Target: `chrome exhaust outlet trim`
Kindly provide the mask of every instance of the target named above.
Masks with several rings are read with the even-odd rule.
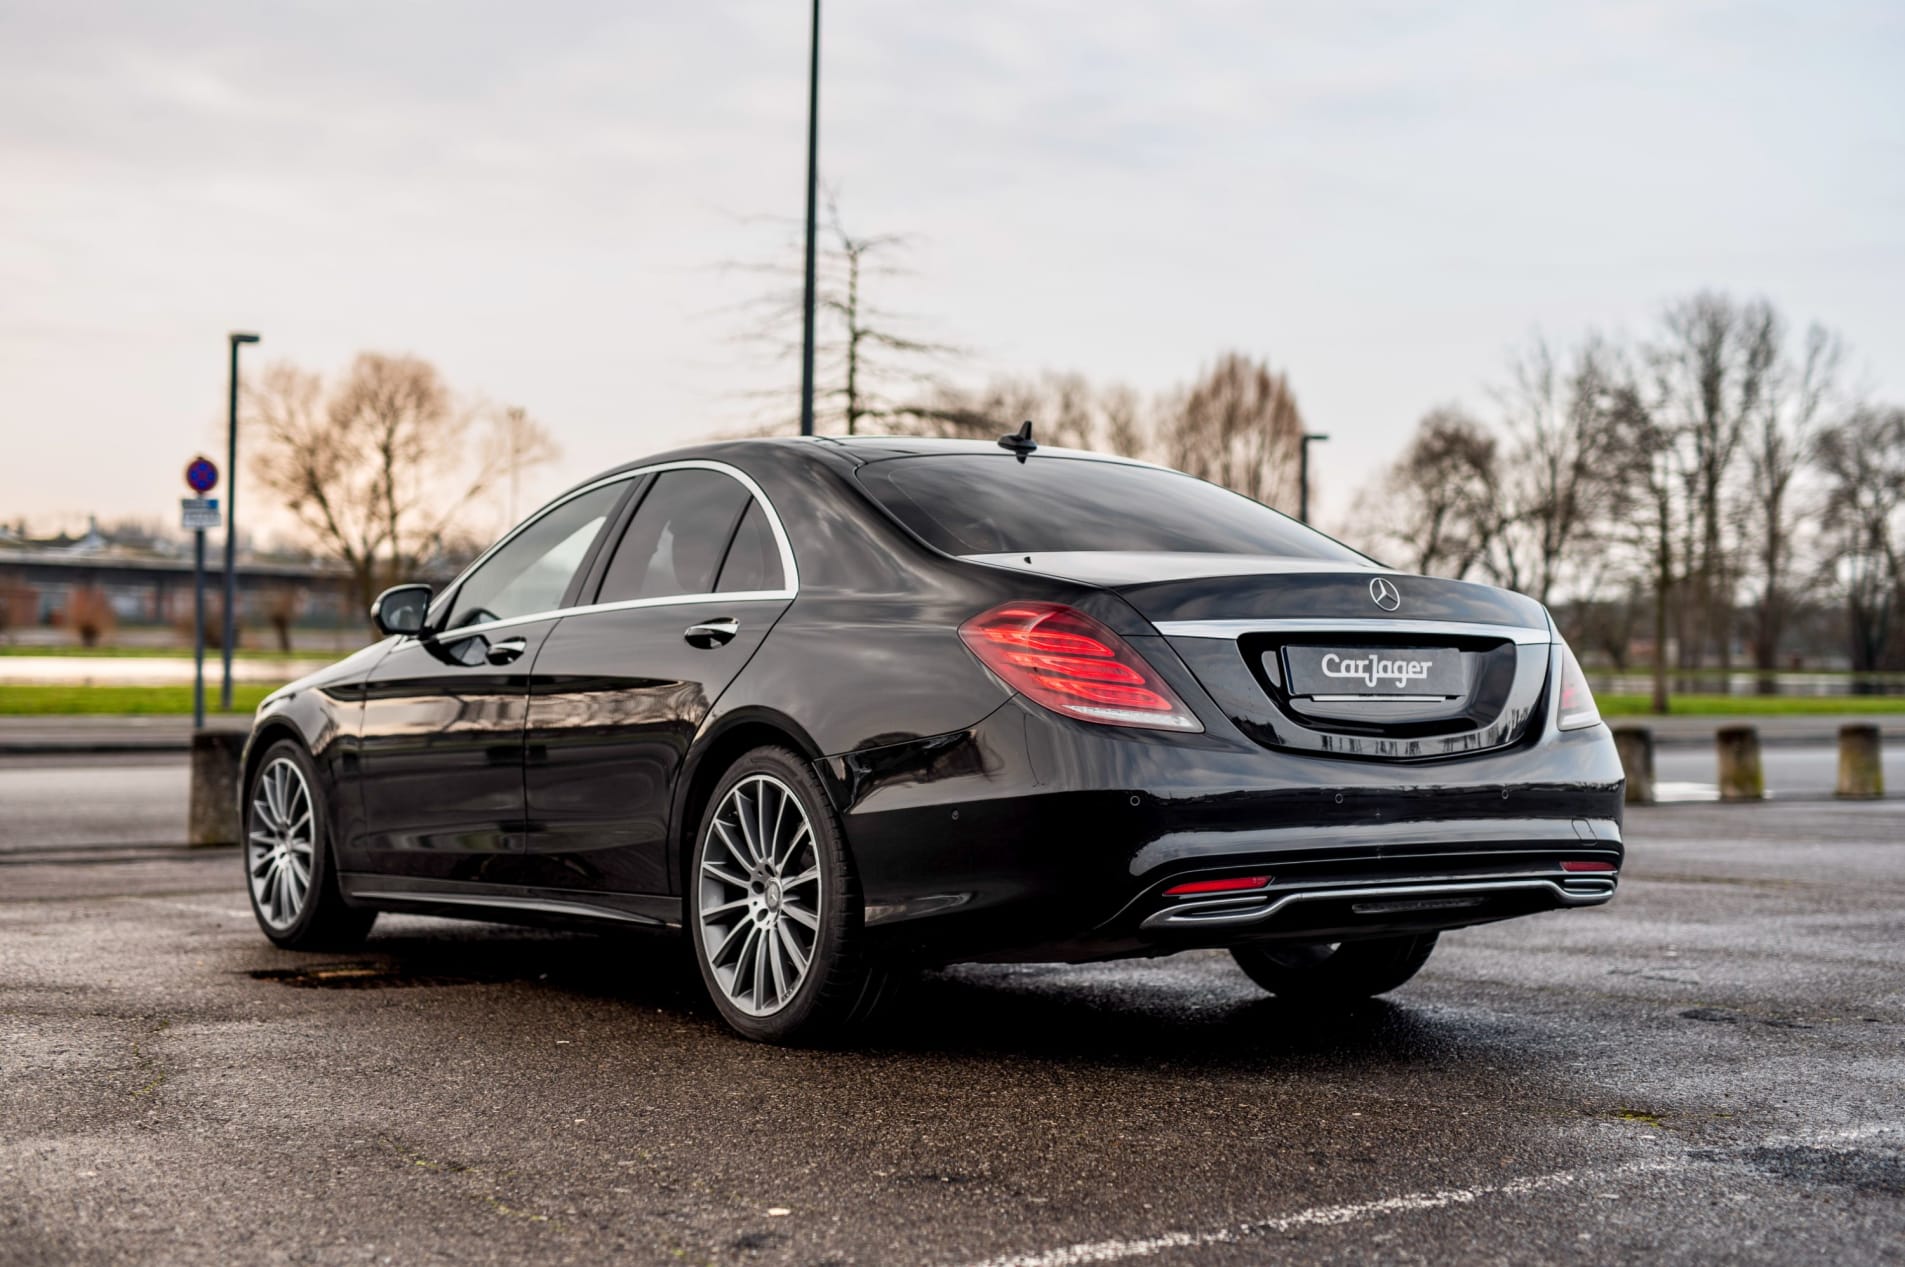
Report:
[[[1593,887],[1570,888],[1554,879],[1533,878],[1459,883],[1407,884],[1317,889],[1258,896],[1244,903],[1233,897],[1218,901],[1184,902],[1155,912],[1141,922],[1141,929],[1228,926],[1264,922],[1295,903],[1361,899],[1374,904],[1429,902],[1443,898],[1484,897],[1513,892],[1544,891],[1554,897],[1558,906],[1581,906],[1605,902],[1614,895],[1613,880],[1591,880]],[[1407,909],[1401,905],[1389,909]]]

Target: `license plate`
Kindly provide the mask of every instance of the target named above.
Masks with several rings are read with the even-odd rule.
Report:
[[[1454,648],[1396,648],[1287,646],[1283,649],[1289,693],[1295,696],[1353,698],[1444,698],[1465,694],[1467,683],[1461,652]]]

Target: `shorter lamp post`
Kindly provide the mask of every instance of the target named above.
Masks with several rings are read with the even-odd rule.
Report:
[[[223,628],[221,642],[222,674],[220,698],[221,711],[230,712],[233,707],[233,651],[236,638],[236,613],[237,595],[235,569],[236,527],[237,444],[239,381],[239,349],[241,345],[258,343],[261,337],[254,333],[233,332],[229,336],[228,427],[226,513],[224,552],[224,573]]]
[[[1301,436],[1300,449],[1299,478],[1300,482],[1299,503],[1299,520],[1305,524],[1309,522],[1310,463],[1309,446],[1314,441],[1319,442],[1329,440],[1329,435],[1321,433],[1305,433]]]

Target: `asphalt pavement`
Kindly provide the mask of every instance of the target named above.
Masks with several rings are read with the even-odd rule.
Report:
[[[825,1051],[774,1050],[728,1036],[667,944],[386,916],[361,953],[299,956],[270,948],[245,910],[236,852],[155,846],[0,854],[0,1263],[538,1263],[1013,1264],[1345,1262],[1905,1262],[1905,805],[1826,802],[1653,808],[1631,815],[1629,876],[1612,906],[1450,933],[1421,976],[1388,999],[1327,1016],[1266,999],[1219,953],[1083,967],[977,966],[924,975],[854,1046]]]

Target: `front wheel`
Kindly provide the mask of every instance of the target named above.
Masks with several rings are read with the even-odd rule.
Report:
[[[1431,933],[1337,943],[1270,943],[1233,947],[1230,954],[1255,984],[1285,1000],[1308,1004],[1346,1003],[1365,999],[1399,987],[1413,977],[1426,962],[1440,935]]]
[[[332,950],[353,948],[365,938],[377,913],[346,906],[333,873],[325,803],[317,794],[318,776],[311,759],[297,743],[282,739],[267,750],[249,780],[244,817],[245,839],[243,850],[251,908],[264,934],[278,946],[296,950]]]
[[[816,778],[796,753],[778,746],[753,750],[731,768],[716,787],[701,825],[686,888],[689,923],[701,978],[724,1020],[740,1034],[756,1040],[784,1043],[820,1041],[832,1037],[873,1008],[887,975],[865,958],[860,896],[839,824]]]

